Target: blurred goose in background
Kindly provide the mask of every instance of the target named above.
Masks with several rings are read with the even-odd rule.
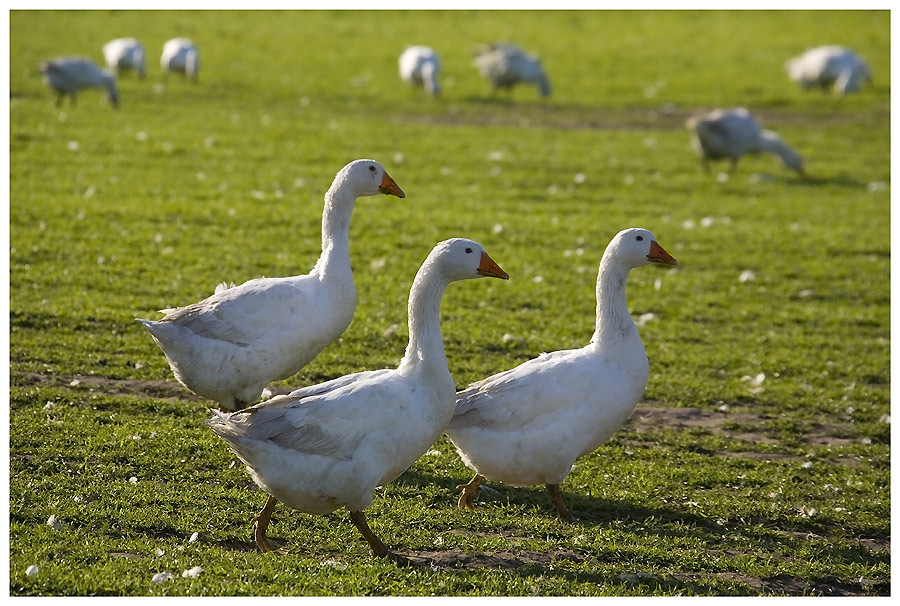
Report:
[[[872,81],[871,71],[866,61],[851,50],[840,46],[832,45],[813,48],[798,56],[787,61],[785,67],[791,79],[805,89],[816,87],[826,90],[830,89],[837,94],[844,94],[859,91],[863,83]]]
[[[167,41],[164,45],[161,57],[161,67],[164,74],[171,72],[182,73],[186,75],[191,81],[196,82],[198,76],[199,66],[199,55],[197,47],[189,38],[179,37]]]
[[[728,158],[731,162],[731,171],[736,170],[739,158],[746,154],[772,153],[780,157],[784,165],[804,175],[803,158],[782,140],[778,134],[772,131],[763,129],[747,109],[740,107],[732,109],[719,109],[689,118],[685,124],[693,133],[692,142],[696,150],[700,153],[704,170],[709,170],[709,161]]]
[[[69,95],[74,106],[77,91],[87,88],[102,88],[106,90],[109,101],[114,108],[118,108],[119,100],[115,77],[112,73],[105,71],[90,59],[78,57],[63,57],[41,63],[40,68],[45,84],[57,93],[56,107],[61,106],[64,96]]]
[[[398,60],[400,77],[414,87],[422,87],[434,96],[439,96],[441,88],[438,79],[438,75],[441,65],[439,56],[431,47],[417,45],[407,47],[400,56]]]
[[[481,75],[491,83],[493,93],[502,88],[510,88],[519,82],[536,84],[542,96],[547,97],[551,92],[550,84],[538,57],[526,53],[517,46],[511,43],[493,43],[479,48],[476,52],[474,62]]]
[[[518,486],[545,484],[561,518],[572,519],[558,488],[568,475],[576,459],[593,451],[613,434],[628,418],[641,398],[649,376],[649,364],[637,330],[628,310],[626,298],[627,277],[631,269],[652,263],[670,265],[678,264],[658,243],[654,235],[645,229],[631,228],[619,232],[608,245],[600,261],[596,289],[596,325],[590,343],[582,348],[545,353],[518,366],[475,383],[457,394],[455,414],[445,432],[455,446],[465,464],[477,473],[469,483],[458,487],[461,491],[458,504],[462,510],[470,507],[481,483],[486,479]]]
[[[437,244],[417,272],[409,294],[408,307],[409,344],[398,368],[359,372],[289,393],[229,415],[218,411],[207,422],[247,466],[255,482],[270,496],[261,512],[253,521],[255,541],[261,551],[273,550],[265,532],[277,501],[310,514],[326,514],[344,506],[377,557],[392,556],[383,542],[369,529],[363,510],[371,504],[375,487],[387,484],[399,476],[438,439],[453,414],[455,386],[447,365],[440,328],[440,303],[447,286],[453,281],[484,277],[509,278],[480,245],[471,240],[455,238]]]
[[[110,70],[114,70],[120,76],[133,68],[141,79],[146,76],[146,58],[143,46],[136,38],[119,38],[110,41],[103,46],[103,52],[107,66]]]
[[[388,194],[403,198],[405,194],[377,161],[364,159],[349,163],[339,171],[326,194],[322,220],[322,251],[317,263],[308,274],[290,277],[253,279],[237,286],[221,283],[212,296],[188,306],[164,310],[167,315],[159,321],[140,320],[165,354],[178,381],[198,395],[216,401],[223,410],[236,410],[255,402],[269,382],[284,379],[296,373],[329,344],[338,338],[351,322],[355,308],[356,296],[349,251],[349,228],[352,211],[357,197]]]

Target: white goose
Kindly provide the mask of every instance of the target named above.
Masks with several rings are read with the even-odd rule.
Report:
[[[254,520],[256,546],[264,552],[273,549],[265,533],[277,500],[305,513],[326,514],[344,506],[376,556],[392,556],[383,542],[368,527],[363,510],[372,503],[374,489],[397,478],[436,441],[453,415],[455,386],[447,366],[440,328],[440,302],[449,282],[485,276],[508,279],[508,275],[491,259],[480,245],[467,239],[450,239],[436,245],[418,271],[410,291],[408,306],[409,342],[398,368],[360,372],[292,392],[231,414],[217,413],[207,422],[247,466],[255,482],[270,495],[260,514]]]
[[[562,518],[571,518],[558,489],[577,458],[591,452],[610,437],[627,419],[642,396],[649,375],[649,364],[635,325],[628,311],[625,289],[630,269],[651,263],[678,264],[657,242],[653,234],[645,229],[632,228],[621,231],[610,242],[600,262],[596,290],[596,328],[589,344],[582,348],[545,353],[514,368],[477,382],[457,394],[456,412],[445,432],[454,444],[465,464],[477,473],[470,483],[457,487],[462,490],[458,504],[461,509],[469,508],[483,479],[500,481],[515,486],[545,484]]]
[[[373,160],[357,160],[340,169],[326,194],[322,222],[322,251],[317,263],[308,274],[290,277],[253,279],[238,286],[218,287],[213,295],[197,303],[179,308],[163,310],[167,315],[159,321],[140,320],[165,354],[178,381],[198,395],[216,401],[222,409],[235,410],[257,401],[267,383],[293,376],[326,346],[338,338],[351,322],[357,300],[349,254],[349,225],[356,197],[390,193],[403,199],[405,194],[379,163]]]
[[[146,74],[146,57],[143,46],[137,39],[133,38],[119,38],[110,41],[103,46],[103,52],[107,66],[110,70],[114,70],[120,75],[131,69],[135,70],[140,78],[144,78]]]
[[[786,166],[801,174],[805,174],[802,157],[783,141],[777,133],[763,129],[746,108],[739,107],[732,109],[719,109],[689,118],[685,124],[692,133],[692,144],[701,155],[704,170],[709,170],[709,160],[730,159],[732,172],[736,169],[740,157],[747,154],[772,153],[778,156]]]
[[[526,53],[519,47],[511,43],[493,43],[481,47],[477,50],[474,59],[474,63],[481,75],[491,83],[493,93],[502,88],[511,88],[519,82],[532,83],[538,86],[541,95],[545,97],[550,95],[551,89],[549,81],[538,57]]]
[[[70,95],[72,103],[75,104],[76,94],[79,90],[87,88],[104,88],[107,92],[108,99],[113,107],[117,109],[119,102],[119,96],[114,75],[101,69],[96,63],[89,59],[78,57],[63,57],[41,63],[40,68],[46,85],[57,93],[56,105],[60,106],[66,94]]]
[[[851,50],[840,46],[830,45],[810,49],[801,55],[786,61],[785,67],[791,79],[805,89],[816,87],[826,90],[832,89],[834,93],[841,95],[859,91],[863,83],[872,81],[871,71],[866,61]]]
[[[161,57],[161,67],[164,74],[171,72],[182,73],[186,75],[191,81],[196,82],[199,70],[199,53],[195,44],[188,38],[181,37],[168,40],[164,45]]]
[[[398,64],[400,77],[414,87],[422,87],[434,96],[438,96],[441,90],[438,78],[441,66],[440,59],[437,53],[431,47],[417,45],[407,47],[399,57]]]

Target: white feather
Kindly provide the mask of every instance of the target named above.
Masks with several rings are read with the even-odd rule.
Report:
[[[836,94],[844,94],[859,91],[863,83],[871,82],[872,78],[870,68],[864,59],[852,51],[841,46],[831,45],[811,48],[801,55],[787,61],[785,67],[791,79],[805,89],[814,87],[826,90],[831,89]]]
[[[440,58],[436,52],[430,47],[418,45],[407,47],[398,59],[398,64],[400,77],[411,85],[421,87],[433,95],[438,96],[441,90],[438,78],[441,66]]]
[[[465,239],[453,239],[438,244],[423,263],[410,289],[408,313],[410,341],[398,368],[360,372],[280,396],[241,411],[228,414],[218,413],[207,423],[247,465],[255,482],[271,496],[300,511],[322,515],[343,506],[352,512],[364,510],[371,503],[375,487],[393,481],[433,444],[453,415],[455,387],[446,362],[440,328],[440,301],[449,282],[483,276],[506,277],[479,244]],[[485,274],[485,258],[497,269]]]
[[[119,38],[110,41],[103,46],[103,53],[108,68],[120,74],[132,69],[136,70],[140,79],[146,76],[146,57],[144,49],[141,43],[135,38]]]
[[[179,37],[169,40],[164,44],[161,59],[161,67],[164,73],[172,72],[185,74],[191,80],[196,82],[199,70],[199,53],[195,44],[188,38]]]
[[[355,309],[356,295],[349,255],[349,223],[357,197],[388,193],[402,197],[403,193],[379,163],[373,160],[357,160],[347,165],[338,173],[326,195],[322,221],[322,252],[314,268],[307,274],[289,277],[255,279],[225,288],[220,284],[212,296],[192,305],[166,310],[167,315],[160,321],[138,320],[146,327],[165,354],[176,377],[184,386],[201,396],[217,401],[221,407],[232,410],[255,402],[269,382],[289,377],[306,365],[326,346],[338,338],[349,325]]]
[[[786,166],[802,174],[804,170],[802,157],[775,132],[763,129],[747,109],[741,107],[732,109],[720,109],[694,116],[687,121],[686,125],[692,133],[692,143],[701,156],[704,167],[708,169],[708,160],[727,159],[731,160],[732,170],[736,168],[739,159],[746,154],[773,153],[779,157]]]
[[[119,99],[115,77],[112,73],[103,70],[95,63],[89,59],[78,57],[63,57],[41,63],[40,68],[46,85],[57,93],[57,107],[61,104],[64,96],[69,94],[74,104],[77,91],[87,88],[102,88],[106,90],[109,101],[114,107],[118,107]]]
[[[563,481],[577,458],[591,452],[611,436],[627,419],[642,396],[648,378],[649,366],[639,335],[628,312],[625,291],[628,273],[633,268],[653,262],[676,264],[674,260],[658,246],[652,233],[642,229],[628,229],[617,234],[610,243],[600,263],[597,282],[597,314],[595,331],[589,344],[581,348],[545,353],[514,368],[477,382],[457,394],[456,412],[446,431],[466,465],[485,478],[517,486],[538,484],[557,485]]]
[[[545,97],[550,95],[551,89],[549,81],[538,57],[526,53],[516,45],[509,43],[495,43],[480,47],[475,55],[474,62],[482,76],[490,82],[494,91],[503,88],[510,88],[518,83],[531,83],[537,85],[541,95]]]

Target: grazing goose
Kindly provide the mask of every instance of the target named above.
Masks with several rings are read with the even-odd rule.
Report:
[[[373,160],[357,160],[340,169],[326,194],[322,222],[322,251],[317,263],[308,274],[290,277],[253,279],[238,286],[220,285],[212,296],[188,306],[166,310],[167,315],[159,321],[140,320],[165,354],[178,381],[198,395],[216,401],[223,410],[236,410],[255,402],[269,382],[284,379],[296,373],[329,344],[338,338],[351,322],[356,302],[356,295],[349,255],[349,223],[357,197],[388,193],[403,198],[405,194],[379,163]]]
[[[56,105],[60,106],[66,93],[70,96],[74,106],[77,91],[86,88],[106,88],[108,99],[114,108],[118,108],[119,98],[114,75],[101,69],[96,63],[89,59],[77,57],[66,57],[52,60],[41,63],[40,68],[46,85],[58,94]]]
[[[439,95],[441,89],[438,80],[438,75],[441,65],[439,56],[431,47],[418,45],[407,47],[398,59],[400,77],[414,87],[422,87],[434,96]]]
[[[194,43],[188,38],[179,37],[167,41],[164,45],[161,57],[161,67],[164,74],[171,72],[182,73],[186,75],[191,81],[196,82],[198,76],[199,66],[199,57],[198,50]]]
[[[478,243],[464,239],[449,239],[435,246],[417,273],[408,298],[409,343],[398,367],[352,374],[274,398],[241,411],[225,414],[218,411],[207,422],[247,466],[254,480],[269,496],[263,509],[253,522],[255,540],[261,552],[273,549],[265,533],[277,500],[305,513],[327,514],[344,506],[376,556],[393,556],[383,542],[369,529],[363,510],[373,502],[373,490],[397,478],[436,441],[453,415],[455,386],[447,366],[440,328],[440,302],[449,282],[485,276],[508,279],[508,275],[493,261]]]
[[[538,57],[526,53],[516,45],[509,43],[494,43],[480,47],[476,52],[474,62],[481,75],[491,83],[493,93],[502,88],[511,89],[513,85],[521,82],[537,84],[542,96],[547,97],[551,92],[550,84]]]
[[[854,52],[841,46],[830,45],[813,48],[798,56],[787,61],[785,67],[791,79],[805,89],[816,87],[826,90],[831,89],[835,93],[840,95],[859,91],[863,83],[872,81],[871,71],[866,61]]]
[[[596,328],[589,344],[581,348],[545,353],[518,366],[475,383],[457,394],[455,415],[445,431],[465,463],[477,473],[469,483],[458,487],[462,491],[458,503],[461,509],[469,508],[483,479],[494,480],[517,486],[545,484],[561,518],[571,518],[560,494],[559,486],[569,473],[576,459],[591,452],[610,437],[628,418],[643,394],[649,374],[648,360],[627,306],[625,287],[630,270],[651,263],[674,265],[678,263],[657,242],[655,236],[648,230],[634,228],[621,231],[610,242],[600,262],[596,290]]]
[[[709,170],[709,160],[729,158],[731,162],[731,171],[736,170],[739,158],[746,154],[773,153],[780,157],[784,165],[804,175],[803,158],[784,142],[778,134],[772,131],[763,129],[747,109],[741,107],[732,109],[719,109],[688,119],[686,124],[693,134],[692,143],[701,155],[704,170]]]
[[[132,69],[136,70],[139,77],[144,78],[146,74],[146,58],[143,46],[136,38],[119,38],[110,41],[103,46],[103,52],[108,69],[116,71],[120,76],[125,72]]]

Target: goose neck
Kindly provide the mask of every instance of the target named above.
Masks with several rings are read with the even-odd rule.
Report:
[[[338,187],[333,186],[326,194],[322,220],[322,249],[320,258],[317,265],[323,272],[332,263],[349,264],[349,225],[355,201],[355,197]]]
[[[442,368],[446,372],[447,366],[440,325],[440,302],[449,282],[436,271],[430,271],[424,266],[417,274],[410,291],[408,307],[408,320],[409,342],[400,367],[409,369],[420,368]]]
[[[620,263],[616,263],[605,257],[601,262],[597,280],[596,295],[596,326],[591,342],[604,345],[621,341],[636,333],[636,328],[627,308],[626,289],[629,269]]]
[[[762,151],[769,151],[781,155],[788,146],[784,142],[782,138],[778,134],[773,131],[763,130],[760,135],[759,140]]]
[[[355,202],[355,197],[344,188],[332,186],[326,194],[322,220],[322,230],[323,250],[332,242],[348,241],[350,220]]]

